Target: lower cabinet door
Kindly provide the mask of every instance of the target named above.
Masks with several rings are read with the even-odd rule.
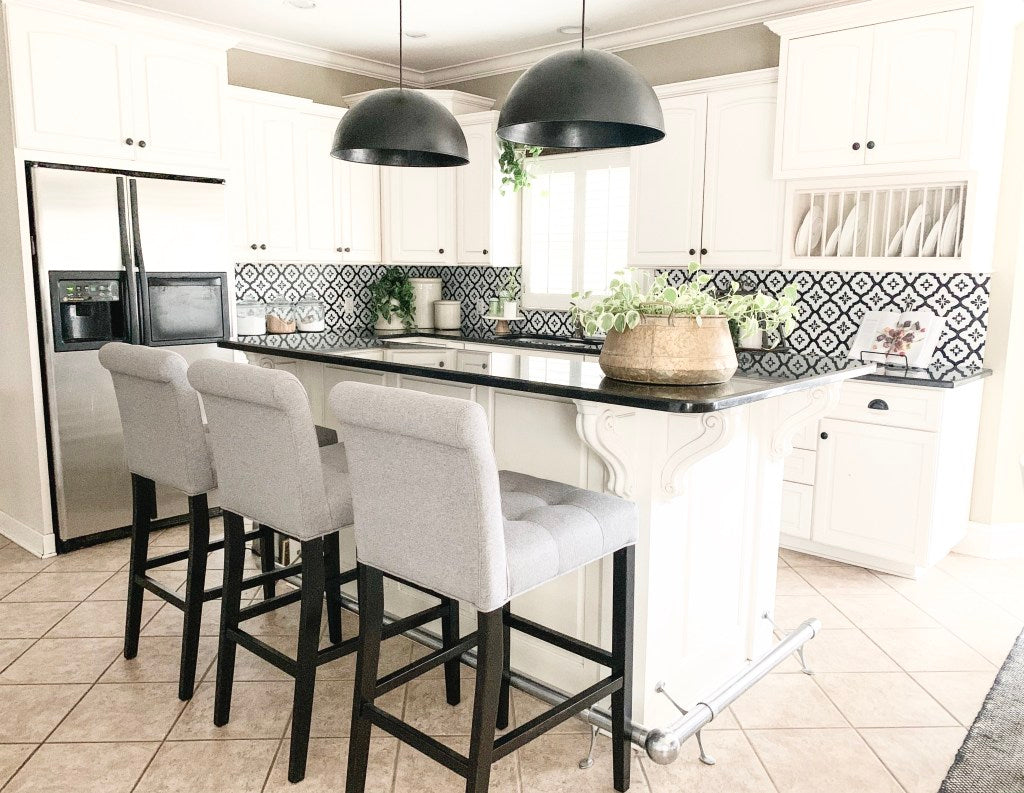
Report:
[[[932,516],[932,499],[935,475],[936,433],[833,419],[824,419],[820,423],[812,530],[813,541],[896,561],[913,563],[923,548]]]
[[[812,485],[783,481],[781,529],[782,534],[807,540],[811,539],[813,494],[814,490]]]

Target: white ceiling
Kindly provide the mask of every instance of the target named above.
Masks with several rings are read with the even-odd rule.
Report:
[[[279,0],[90,0],[106,6],[131,6],[148,11],[188,18],[242,33],[241,47],[345,67],[366,74],[391,78],[397,59],[398,0],[318,0],[313,10],[299,10]],[[558,26],[579,25],[580,0],[404,0],[405,30],[427,33],[425,39],[404,38],[406,67],[412,71],[412,81],[433,84],[474,75],[508,71],[539,58],[537,53],[523,54],[538,49],[571,45],[576,37],[557,32]],[[846,2],[851,0],[588,0],[587,24],[593,45],[608,49],[619,49],[765,19],[771,16]]]

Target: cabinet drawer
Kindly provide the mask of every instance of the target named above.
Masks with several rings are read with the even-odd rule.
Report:
[[[811,536],[813,493],[813,486],[786,481],[783,483],[781,529],[782,534],[809,540]]]
[[[418,366],[440,368],[454,368],[456,350],[438,349],[430,350],[392,350],[388,355],[389,360],[394,363]]]
[[[828,417],[880,425],[932,431],[937,431],[940,419],[942,394],[936,389],[917,388],[900,386],[880,386],[869,383],[847,383],[843,385],[839,402]]]
[[[787,482],[814,485],[816,455],[815,452],[802,449],[795,449],[792,453],[785,458],[784,469],[784,480]]]
[[[485,373],[489,370],[490,354],[485,352],[465,351],[459,351],[457,354],[457,368],[459,371],[480,373]]]
[[[793,445],[794,449],[798,449],[814,451],[817,447],[818,433],[818,421],[806,422],[793,438]]]

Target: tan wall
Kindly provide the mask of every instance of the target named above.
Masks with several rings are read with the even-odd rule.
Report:
[[[344,95],[391,86],[390,82],[338,70],[231,48],[227,54],[228,82],[232,85],[306,98],[326,105],[345,106],[343,99]]]
[[[651,85],[659,85],[777,66],[779,59],[779,38],[766,27],[759,24],[695,36],[670,42],[620,51],[616,53],[639,69]],[[442,87],[495,98],[499,109],[512,85],[522,72],[518,71],[449,84]]]
[[[972,520],[988,524],[1024,524],[1024,485],[1019,461],[1024,450],[1024,316],[1024,143],[1024,26],[1019,26],[1017,31],[997,220],[991,291],[991,299],[985,361],[995,374],[986,382],[972,505]]]
[[[14,155],[13,113],[10,105],[9,72],[4,37],[0,35],[0,430],[2,434],[0,459],[0,531],[11,532],[11,518],[41,536],[32,551],[41,552],[44,546],[42,536],[52,533],[49,509],[49,482],[46,467],[38,350],[31,268],[24,253],[21,214],[26,195]]]

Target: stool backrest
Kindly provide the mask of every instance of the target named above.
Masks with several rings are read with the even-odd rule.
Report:
[[[188,370],[188,379],[203,396],[218,477],[219,499],[223,508],[299,538],[331,529],[322,466],[315,429],[305,391],[296,377],[287,372],[250,365],[207,359],[195,362]]]
[[[330,407],[342,426],[352,486],[358,560],[366,564],[448,596],[472,603],[482,612],[503,606],[508,594],[507,568],[498,474],[483,408],[469,401],[347,381],[336,386],[330,394]]]
[[[126,459],[129,470],[133,473],[173,487],[191,496],[208,492],[216,487],[213,465],[206,441],[199,395],[188,383],[186,359],[173,351],[114,342],[104,345],[99,351],[99,362],[111,373],[122,424]]]

